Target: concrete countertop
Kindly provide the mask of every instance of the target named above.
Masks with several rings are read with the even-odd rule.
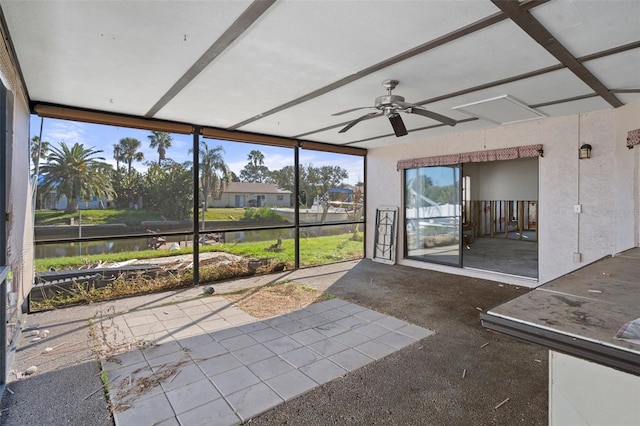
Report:
[[[614,338],[624,323],[640,318],[640,248],[635,248],[603,259],[539,287],[527,293],[482,313],[483,326],[509,335],[547,346],[552,349],[609,366],[640,376],[640,344]]]

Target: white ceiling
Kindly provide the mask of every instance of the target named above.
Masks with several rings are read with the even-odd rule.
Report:
[[[32,104],[45,103],[269,135],[366,148],[426,139],[443,134],[497,126],[482,119],[475,119],[453,107],[507,95],[550,117],[620,106],[640,98],[640,1],[575,1],[565,0],[510,2],[483,0],[461,1],[285,1],[0,1],[4,22]],[[376,97],[387,93],[380,83],[388,78],[401,81],[394,93],[437,113],[461,120],[454,128],[416,114],[401,114],[409,133],[398,140],[385,116],[364,120],[345,133],[338,133],[341,128],[372,109],[336,116],[330,114],[356,107],[372,106]]]

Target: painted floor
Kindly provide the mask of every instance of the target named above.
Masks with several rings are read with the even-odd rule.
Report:
[[[260,320],[231,305],[225,298],[212,296],[174,304],[98,318],[106,355],[102,360],[110,385],[110,393],[116,425],[231,425],[246,421],[276,406],[433,334],[432,331],[337,298],[317,303],[287,314]]]

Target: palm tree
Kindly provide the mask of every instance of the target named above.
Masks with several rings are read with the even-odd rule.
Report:
[[[208,144],[201,140],[199,154],[200,161],[199,165],[200,169],[200,186],[204,195],[204,206],[203,211],[207,210],[209,196],[217,191],[220,195],[223,191],[225,186],[231,182],[231,173],[222,156],[225,152],[223,146],[217,146],[213,148],[209,148]]]
[[[152,135],[148,135],[150,142],[150,148],[156,148],[159,155],[158,165],[159,164],[166,159],[166,150],[171,146],[172,138],[170,134],[166,132],[155,131],[151,131]]]
[[[50,143],[46,141],[41,141],[39,136],[34,136],[31,140],[31,144],[30,153],[33,164],[35,169],[37,170],[40,160],[45,158],[49,150]]]
[[[265,158],[262,152],[258,150],[252,150],[248,155],[248,160],[253,173],[255,178],[259,182],[263,182],[262,176],[260,172],[261,167],[264,166],[264,160]]]
[[[126,162],[128,167],[127,171],[130,175],[133,161],[141,162],[144,158],[144,154],[138,151],[142,144],[140,141],[134,138],[127,137],[120,140],[118,144],[114,145],[114,157],[117,163],[117,169],[119,169],[119,161]]]
[[[248,155],[247,159],[248,163],[241,172],[240,178],[246,182],[256,182],[261,183],[267,180],[269,171],[264,165],[264,155],[261,151],[257,150],[252,150]]]
[[[257,150],[252,150],[248,155],[248,160],[250,164],[254,167],[256,167],[264,165],[264,159],[265,159],[264,155],[261,151]]]
[[[95,156],[103,151],[92,148],[85,148],[83,144],[75,143],[71,148],[61,141],[59,149],[53,146],[45,164],[40,168],[44,178],[42,184],[44,188],[56,189],[58,199],[64,194],[67,198],[66,214],[77,212],[79,199],[88,199],[94,196],[101,198],[108,198],[113,195],[113,191],[107,170],[109,166],[104,162],[104,158]]]

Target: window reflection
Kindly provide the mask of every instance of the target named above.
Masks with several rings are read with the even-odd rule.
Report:
[[[406,256],[428,261],[458,265],[460,261],[460,217],[461,213],[460,192],[460,166],[448,166],[426,167],[405,170],[405,230]]]

